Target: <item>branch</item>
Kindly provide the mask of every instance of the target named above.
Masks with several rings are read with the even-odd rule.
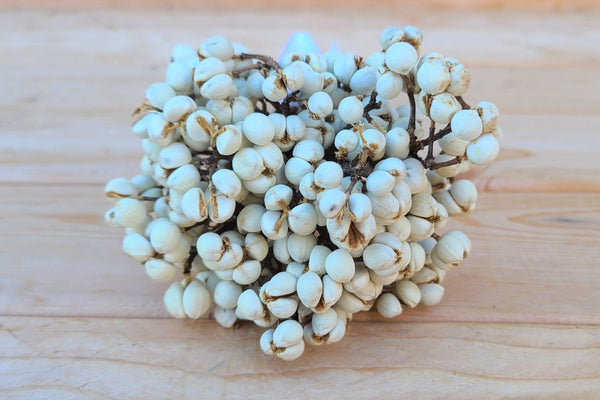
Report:
[[[428,167],[432,170],[438,169],[458,164],[462,162],[462,159],[458,156],[454,158],[447,161],[437,163],[435,162],[430,163]]]
[[[463,109],[471,109],[470,105],[466,103],[466,101],[461,97],[463,96],[457,96],[456,98],[457,100],[461,105]]]
[[[410,108],[410,112],[408,126],[407,130],[411,138],[411,142],[414,139],[416,142],[416,137],[414,137],[414,133],[416,124],[416,105],[414,95],[414,91],[411,84],[410,79],[406,76],[402,75],[406,88],[406,92],[408,96],[409,100]]]
[[[448,125],[439,131],[434,135],[434,141],[436,141],[442,138],[448,134],[451,133],[451,126],[449,123]]]
[[[428,151],[426,159],[426,162],[431,162],[433,159],[434,138],[435,132],[435,123],[436,122],[431,119],[430,120],[430,124],[428,142]]]
[[[451,127],[449,123],[447,126],[437,132],[433,137],[433,142],[437,141],[445,136],[450,133],[451,133]],[[417,143],[419,147],[418,150],[420,150],[424,148],[429,142],[429,138],[418,141]]]
[[[369,112],[373,110],[378,109],[381,107],[382,103],[381,101],[377,102],[376,98],[378,94],[375,90],[371,93],[369,102],[364,108],[363,116],[370,124],[373,120],[374,119],[370,116]]]
[[[195,246],[194,245],[191,249],[189,254],[184,263],[184,267],[183,274],[187,276],[189,275],[191,270],[193,261],[196,255],[197,255],[197,251]]]
[[[409,100],[410,110],[409,120],[407,128],[407,133],[408,131],[410,139],[409,146],[409,152],[410,156],[418,159],[419,158],[417,154],[423,147],[422,145],[417,142],[417,139],[414,133],[416,126],[416,104],[414,96],[414,91],[409,77],[405,75],[401,75],[404,82],[406,88],[406,92]]]
[[[251,64],[234,71],[232,71],[232,75],[237,76],[238,76],[242,73],[251,70],[258,69],[262,68],[265,64],[261,63],[257,63],[255,64]]]
[[[280,67],[278,63],[271,57],[263,55],[246,53],[241,53],[240,56],[241,59],[255,59],[260,61],[271,68],[276,70],[280,69]]]

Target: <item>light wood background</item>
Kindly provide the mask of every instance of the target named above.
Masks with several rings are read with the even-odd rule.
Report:
[[[331,3],[323,1],[269,2],[135,1],[123,6],[115,1],[0,1],[0,362],[0,399],[302,398],[504,398],[600,398],[600,6],[598,1],[446,1],[372,2],[359,0]],[[148,280],[142,268],[119,251],[122,232],[104,225],[103,184],[112,177],[137,175],[141,142],[129,132],[131,111],[140,103],[147,84],[162,79],[172,46],[180,42],[196,45],[211,34],[224,34],[257,52],[276,55],[294,30],[309,30],[323,48],[335,39],[342,49],[366,55],[375,50],[380,30],[389,25],[416,24],[425,34],[424,49],[456,57],[471,68],[473,79],[467,101],[492,100],[500,107],[506,140],[498,162],[471,174],[481,193],[476,212],[452,223],[473,238],[473,254],[445,281],[446,295],[439,307],[410,310],[391,322],[371,314],[358,315],[341,344],[310,349],[293,364],[265,357],[258,348],[259,328],[248,326],[229,332],[212,321],[178,321],[168,318],[161,301],[165,285]]]

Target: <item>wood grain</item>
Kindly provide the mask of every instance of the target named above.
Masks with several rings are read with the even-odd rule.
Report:
[[[351,0],[344,3],[312,0],[289,2],[194,1],[30,0],[1,0],[0,5],[0,194],[0,398],[7,399],[266,398],[322,397],[479,399],[484,398],[596,398],[600,385],[600,164],[597,155],[600,151],[600,81],[596,78],[600,65],[600,2],[593,0],[531,0],[383,1]],[[139,174],[140,141],[129,132],[131,111],[141,102],[146,85],[162,79],[171,48],[182,41],[195,45],[209,35],[224,34],[258,52],[276,55],[294,30],[309,30],[323,49],[335,40],[342,49],[366,56],[376,49],[380,29],[392,24],[415,24],[425,32],[424,51],[436,50],[459,59],[470,67],[473,78],[467,101],[492,100],[499,106],[506,140],[497,163],[468,173],[481,192],[476,212],[451,222],[449,228],[464,230],[473,240],[473,252],[458,270],[447,274],[445,298],[438,307],[409,310],[390,322],[370,312],[357,315],[342,343],[308,351],[299,361],[290,364],[263,356],[257,345],[260,328],[249,326],[226,331],[211,321],[178,321],[166,317],[161,298],[166,285],[149,281],[141,267],[120,252],[121,231],[106,226],[102,217],[108,206],[101,189],[108,178]]]
[[[127,2],[123,2],[116,0],[55,0],[50,3],[43,0],[2,0],[1,4],[6,7],[16,8],[77,9],[83,9],[97,7],[123,8],[127,9],[138,8],[161,8],[165,9],[180,8],[200,9],[204,11],[217,12],[226,10],[230,12],[238,12],[242,10],[274,10],[280,12],[311,9],[315,10],[332,9],[339,12],[341,8],[339,1],[329,0],[307,0],[285,1],[258,0],[251,3],[241,0],[205,0],[201,2],[190,0],[131,0]],[[599,9],[599,4],[594,0],[524,0],[517,2],[502,0],[455,0],[451,2],[440,0],[405,0],[400,3],[390,0],[385,0],[374,2],[367,0],[346,0],[343,6],[355,9],[394,12],[398,13],[409,10],[433,11],[458,9],[465,10],[487,10],[491,9],[512,10],[542,10],[558,12],[563,11],[582,11]]]
[[[257,347],[259,328],[248,326],[235,330],[223,330],[210,320],[200,322],[146,319],[25,318],[4,316],[0,321],[0,339],[4,345],[4,357],[0,367],[4,381],[0,393],[3,397],[42,398],[48,397],[106,399],[167,398],[226,398],[237,399],[338,397],[342,392],[361,399],[410,397],[459,399],[504,398],[516,396],[523,398],[593,398],[600,384],[600,371],[597,360],[600,355],[600,328],[596,326],[567,327],[563,326],[468,323],[352,323],[346,337],[339,343],[316,348],[310,346],[302,358],[293,363],[266,357]],[[534,365],[523,360],[537,360]]]

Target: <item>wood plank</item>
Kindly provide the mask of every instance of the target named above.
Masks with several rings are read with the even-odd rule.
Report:
[[[179,9],[157,10],[149,9],[117,10],[96,10],[92,13],[81,10],[5,10],[0,17],[2,24],[0,40],[4,52],[9,50],[15,56],[5,60],[6,65],[43,69],[47,73],[59,72],[50,68],[59,65],[72,68],[75,64],[100,67],[107,73],[116,72],[121,76],[127,72],[122,69],[129,67],[137,74],[147,74],[158,66],[161,76],[174,44],[185,43],[197,46],[209,35],[221,34],[245,44],[249,49],[275,55],[281,51],[290,34],[296,30],[303,30],[311,33],[324,51],[335,40],[343,50],[366,56],[379,50],[378,38],[382,30],[391,24],[415,24],[424,33],[423,52],[437,51],[461,60],[469,67],[595,67],[599,60],[600,49],[588,45],[598,40],[599,34],[596,23],[600,11],[559,13],[516,13],[509,11],[449,11],[442,13],[405,13],[403,17],[394,21],[379,10],[369,8],[358,11],[350,5],[327,15],[328,23],[323,25],[309,8],[286,13],[276,9],[265,10],[260,13],[248,9],[240,8],[230,11],[199,13]],[[572,76],[561,74],[561,79],[576,79],[582,77]],[[43,65],[33,64],[29,61],[44,59]],[[559,82],[545,82],[550,88]],[[142,82],[147,82],[146,75],[141,75]]]
[[[237,330],[225,330],[212,321],[201,322],[145,319],[39,318],[2,317],[0,321],[0,344],[3,350],[0,360],[0,395],[5,398],[60,398],[119,399],[148,398],[242,398],[247,399],[315,397],[332,398],[351,393],[353,398],[390,398],[405,397],[463,399],[498,398],[594,398],[600,383],[600,328],[590,326],[424,323],[396,324],[351,322],[346,337],[339,343],[318,348],[308,347],[301,358],[291,364],[265,356],[258,348],[258,338],[262,329],[249,325]]]
[[[350,0],[343,3],[312,0],[285,2],[226,0],[208,1],[22,0],[0,0],[0,108],[3,118],[0,133],[0,359],[0,398],[18,399],[57,398],[123,399],[146,398],[272,398],[321,397],[478,399],[485,398],[596,398],[600,387],[600,208],[599,117],[600,83],[596,77],[600,62],[599,31],[600,2],[593,0],[409,0],[401,2]],[[294,29],[310,30],[323,48],[335,39],[344,50],[366,55],[376,49],[380,30],[391,23],[418,25],[426,35],[423,51],[436,50],[459,59],[471,68],[474,82],[466,100],[490,99],[500,106],[506,139],[500,158],[493,166],[468,173],[482,194],[476,211],[471,216],[451,221],[448,229],[463,229],[473,240],[473,252],[458,270],[447,274],[445,299],[436,307],[407,310],[395,320],[385,320],[374,313],[358,313],[342,343],[309,350],[293,364],[264,356],[257,347],[261,328],[247,324],[236,330],[223,330],[213,321],[180,321],[169,318],[161,302],[166,284],[151,282],[139,265],[120,252],[121,231],[105,226],[102,187],[110,177],[136,175],[141,142],[129,133],[129,111],[139,103],[146,85],[162,78],[171,48],[181,41],[196,45],[209,35],[225,34],[259,52],[276,55]]]
[[[122,2],[115,0],[88,0],[84,2],[77,0],[55,0],[50,3],[43,0],[1,0],[0,6],[29,9],[34,8],[64,9],[106,7],[122,9],[141,8],[163,8],[170,9],[175,7],[207,10],[212,12],[225,9],[229,11],[243,9],[276,10],[304,10],[308,8],[319,9],[333,9],[337,11],[343,10],[336,1],[306,0],[291,2],[273,2],[266,0],[253,1],[251,5],[243,0],[206,0],[201,3],[191,0],[131,0],[127,2]],[[457,0],[450,2],[442,0],[405,0],[400,4],[390,1],[372,2],[368,0],[348,0],[344,2],[344,7],[359,8],[363,11],[373,10],[391,12],[406,11],[410,9],[433,11],[460,9],[475,10],[484,9],[554,11],[576,10],[581,11],[598,9],[600,5],[594,0],[524,0],[517,2],[506,0]]]
[[[447,274],[445,301],[435,307],[407,311],[398,319],[410,321],[486,321],[588,324],[600,323],[598,308],[600,304],[600,271],[597,261],[600,257],[600,194],[521,194],[483,193],[475,212],[468,217],[451,221],[448,229],[462,229],[473,241],[473,252],[458,270]],[[120,248],[121,230],[105,226],[102,215],[109,205],[102,197],[101,188],[95,185],[78,187],[53,185],[43,186],[13,186],[0,199],[0,240],[6,250],[0,253],[0,265],[8,266],[0,276],[0,315],[52,315],[130,317],[165,317],[161,295],[167,286],[149,280],[140,265],[123,255]],[[376,314],[368,314],[358,318],[377,319]]]

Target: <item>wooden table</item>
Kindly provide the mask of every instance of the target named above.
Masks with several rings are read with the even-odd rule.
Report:
[[[0,398],[134,399],[171,398],[350,398],[599,398],[600,384],[600,9],[598,1],[456,1],[450,6],[441,1],[377,3],[357,0],[330,5],[316,0],[269,6],[264,0],[252,5],[229,0],[218,3],[137,1],[122,9],[111,1],[53,1],[0,1],[0,116]],[[342,49],[365,55],[377,48],[379,31],[391,24],[416,24],[425,34],[424,51],[438,51],[459,59],[471,68],[473,80],[467,101],[492,100],[499,106],[506,139],[498,162],[471,174],[481,193],[476,212],[451,224],[473,238],[473,254],[445,281],[446,295],[439,307],[410,310],[391,322],[370,314],[357,315],[342,343],[309,350],[293,364],[264,356],[258,348],[259,327],[225,330],[212,321],[179,321],[168,318],[161,301],[165,285],[149,280],[140,266],[120,252],[121,231],[104,225],[103,212],[109,207],[101,191],[108,178],[137,175],[141,141],[129,132],[130,113],[140,102],[147,84],[162,79],[171,48],[181,42],[197,45],[211,34],[225,34],[256,52],[277,54],[293,30],[310,30],[323,48],[335,39]]]

